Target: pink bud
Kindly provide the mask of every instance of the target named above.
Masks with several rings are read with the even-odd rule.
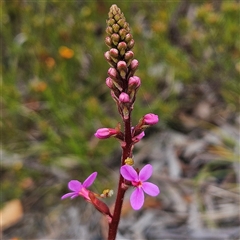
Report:
[[[135,60],[132,60],[130,67],[132,68],[130,69],[134,71],[138,68],[139,62],[138,64],[138,60],[134,59]]]
[[[108,73],[108,74],[110,78],[115,79],[117,78],[117,70],[114,68],[109,68]]]
[[[112,42],[110,37],[108,35],[105,40],[106,45],[110,47],[112,46]]]
[[[136,88],[138,88],[140,86],[141,82],[140,78],[136,76],[132,76],[134,77],[130,77],[129,80],[128,85],[129,83],[129,87],[133,87],[132,86]]]
[[[139,142],[145,135],[144,131],[142,132],[138,135],[132,138],[132,141],[135,143]]]
[[[117,134],[119,132],[115,129],[107,128],[100,128],[100,130],[99,128],[95,134],[94,133],[95,137],[96,137],[100,139],[106,139]]]
[[[104,55],[107,61],[111,60],[110,54],[108,50],[107,52],[104,53]]]
[[[111,35],[111,39],[114,45],[118,45],[118,44],[120,37],[117,33],[112,33],[114,34],[110,33]],[[111,30],[113,31],[112,27]],[[108,26],[107,30],[109,28]]]
[[[129,95],[123,92],[119,95],[119,101],[123,103],[126,103],[130,101]]]
[[[124,55],[127,48],[127,44],[124,42],[120,42],[117,47],[119,51],[122,56]]]
[[[129,49],[133,48],[135,41],[134,43],[134,39],[133,39],[127,44],[129,45],[127,45]]]
[[[127,66],[127,65],[125,61],[119,61],[117,64],[117,68],[122,78],[125,78],[126,77],[127,69],[128,71]]]
[[[109,78],[106,78],[106,85],[111,89],[113,87],[113,83],[111,78],[107,77]]]
[[[115,48],[113,48],[109,50],[109,52],[110,56],[114,58],[118,58],[118,50]]]
[[[119,61],[117,64],[117,68],[119,71],[123,70],[123,71],[127,72],[127,65],[125,61]]]
[[[127,61],[132,60],[134,56],[134,53],[131,51],[127,51],[125,54],[124,59]]]
[[[133,38],[131,34],[129,32],[125,37],[125,41],[128,42],[130,42]]]
[[[147,125],[153,125],[157,123],[158,123],[159,120],[157,115],[156,115],[152,113],[148,113],[150,114],[146,114],[143,118],[143,123]]]

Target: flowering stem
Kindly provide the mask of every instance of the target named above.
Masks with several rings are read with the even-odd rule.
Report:
[[[124,127],[124,132],[122,132],[120,123],[114,128],[99,128],[94,135],[100,139],[105,139],[114,137],[120,141],[122,149],[122,155],[119,174],[119,180],[117,194],[113,214],[110,212],[109,208],[105,203],[98,199],[98,197],[105,197],[109,195],[104,190],[102,195],[94,193],[87,189],[94,181],[97,175],[95,171],[82,183],[76,180],[71,180],[68,185],[71,192],[62,196],[62,199],[69,198],[74,198],[81,195],[85,200],[89,202],[100,212],[108,217],[109,225],[108,240],[115,240],[121,215],[124,197],[126,191],[129,185],[135,187],[130,199],[131,205],[134,210],[138,210],[144,205],[144,192],[151,196],[157,196],[161,190],[154,184],[146,181],[152,174],[152,166],[149,164],[143,167],[139,173],[131,166],[135,163],[132,159],[132,154],[133,146],[144,137],[144,130],[148,127],[158,122],[158,116],[152,113],[147,114],[141,118],[136,126],[132,128],[131,119],[131,113],[133,109],[137,91],[141,84],[140,78],[134,75],[138,67],[138,62],[134,57],[132,49],[134,45],[134,40],[130,32],[129,24],[127,23],[123,14],[118,6],[113,4],[110,9],[108,16],[106,31],[108,35],[104,41],[110,49],[104,55],[106,59],[111,66],[108,71],[108,77],[105,84],[111,89],[111,95],[116,104],[123,121]]]
[[[118,186],[117,196],[114,210],[111,223],[110,222],[109,227],[108,240],[115,240],[117,233],[118,226],[120,219],[121,213],[124,197],[126,190],[123,186],[124,182],[124,179],[121,174],[120,174]],[[121,165],[122,167],[125,163],[125,159],[132,156],[132,140],[131,127],[131,123],[130,112],[129,114],[129,118],[124,121],[125,131],[125,139],[126,145],[122,147],[122,154]]]

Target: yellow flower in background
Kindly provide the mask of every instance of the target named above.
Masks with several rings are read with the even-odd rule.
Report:
[[[71,49],[65,46],[61,46],[58,51],[61,57],[66,58],[64,59],[69,59],[73,57],[74,55],[74,51]]]

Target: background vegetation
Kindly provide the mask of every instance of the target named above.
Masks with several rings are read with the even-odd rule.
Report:
[[[104,43],[105,33],[105,22],[109,8],[114,1],[8,1],[1,2],[3,27],[1,29],[2,53],[1,67],[3,71],[3,78],[1,104],[1,136],[3,151],[3,165],[1,177],[2,187],[2,202],[23,196],[31,182],[44,181],[44,175],[34,164],[38,166],[56,167],[65,171],[71,171],[73,178],[83,179],[91,172],[97,170],[102,176],[106,173],[105,161],[119,145],[110,140],[100,142],[92,136],[99,127],[114,127],[120,120],[114,103],[105,84],[108,66],[103,55],[107,48]],[[157,128],[149,131],[160,131],[164,129],[173,129],[187,133],[191,130],[185,117],[192,114],[200,100],[207,99],[210,93],[215,93],[211,106],[215,112],[204,123],[205,128],[218,125],[223,119],[232,122],[239,109],[239,83],[240,61],[239,26],[239,14],[240,6],[237,1],[222,1],[122,1],[118,4],[130,24],[135,41],[134,53],[140,64],[137,74],[142,80],[142,85],[139,91],[134,113],[134,124],[143,115],[149,112],[154,112],[160,116],[161,121]],[[23,159],[23,161],[14,161],[14,157]],[[235,146],[235,143],[229,143],[230,148]]]

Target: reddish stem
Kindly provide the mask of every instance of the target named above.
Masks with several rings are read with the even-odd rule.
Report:
[[[121,213],[124,197],[126,190],[126,189],[122,187],[124,183],[124,180],[120,173],[118,187],[117,198],[116,198],[114,211],[113,214],[111,224],[110,222],[109,227],[108,240],[115,240],[117,233],[117,231],[121,215]],[[132,156],[132,142],[131,123],[130,114],[129,112],[129,117],[128,119],[124,121],[125,133],[125,138],[126,146],[122,147],[122,154],[121,165],[122,167],[125,163],[125,159]]]

